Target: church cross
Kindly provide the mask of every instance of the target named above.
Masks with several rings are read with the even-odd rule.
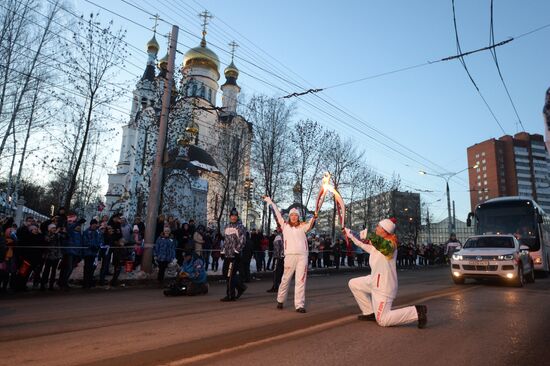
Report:
[[[156,14],[152,17],[148,19],[151,19],[155,21],[154,27],[153,25],[152,29],[153,31],[156,35],[156,31],[158,26],[158,22],[160,19],[160,18],[159,14]]]
[[[239,45],[234,41],[232,41],[229,45],[231,48],[231,54],[232,58],[231,60],[233,63],[235,51],[238,46],[239,48]]]
[[[203,18],[203,24],[202,22],[203,32],[203,38],[206,34],[207,32],[207,26],[209,23],[209,19],[212,19],[213,17],[211,13],[206,10],[204,11],[198,15],[199,17]]]

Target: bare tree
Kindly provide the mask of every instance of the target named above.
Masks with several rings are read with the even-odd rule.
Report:
[[[246,113],[247,120],[255,125],[255,131],[252,146],[252,166],[255,172],[258,184],[264,194],[269,196],[276,200],[279,189],[283,183],[288,161],[289,131],[289,125],[293,108],[280,99],[275,99],[260,95],[250,99]],[[262,213],[262,230],[267,231],[270,225],[271,212],[267,211],[267,206],[264,201]]]
[[[357,213],[362,223],[362,228],[367,228],[372,229],[372,197],[384,191],[387,184],[386,178],[378,174],[372,169],[366,166],[362,166],[356,181],[357,185],[360,208]]]
[[[249,159],[250,143],[248,126],[237,126],[233,125],[224,126],[220,135],[220,142],[218,146],[212,147],[212,154],[217,157],[217,164],[222,174],[211,175],[218,189],[216,198],[217,202],[214,206],[216,220],[218,231],[221,230],[222,221],[226,215],[224,215],[228,209],[238,206],[238,202],[246,201],[244,195],[244,175],[240,173],[245,169]]]
[[[331,138],[328,145],[325,163],[326,170],[331,174],[335,187],[338,190],[345,188],[346,183],[348,184],[351,182],[345,182],[344,179],[350,170],[352,170],[360,163],[363,156],[363,152],[358,152],[350,139],[343,141],[340,136],[334,133]],[[333,209],[331,234],[333,238],[335,234],[335,227],[336,205],[334,204]]]
[[[101,118],[96,112],[115,99],[119,93],[108,81],[113,77],[118,67],[123,64],[126,54],[126,47],[124,42],[125,30],[112,31],[112,21],[106,26],[102,26],[100,22],[95,19],[97,15],[91,14],[88,19],[81,18],[78,24],[79,30],[73,34],[73,42],[77,47],[68,51],[65,55],[73,72],[67,74],[69,80],[80,95],[85,96],[85,101],[81,105],[84,117],[82,138],[77,141],[78,145],[75,163],[70,173],[69,183],[65,200],[65,207],[69,208],[77,186],[77,180],[83,157],[87,147],[90,131],[94,125],[98,126],[98,122]]]
[[[20,115],[21,109],[25,107],[24,103],[29,92],[33,90],[33,83],[40,79],[37,73],[43,60],[45,47],[55,39],[54,22],[60,10],[59,0],[53,3],[47,12],[43,25],[32,27],[33,24],[41,24],[31,20],[31,11],[36,12],[37,2],[28,0],[24,2],[10,1],[3,7],[4,25],[0,36],[2,52],[6,54],[6,63],[1,66],[4,81],[0,95],[0,116],[6,115],[5,104],[6,93],[11,92],[14,98],[13,104],[3,137],[0,143],[0,156],[2,156],[6,142]],[[26,60],[20,63],[13,61],[17,55],[15,50],[24,49],[26,44],[32,44],[35,48],[26,47],[27,54],[20,55]],[[18,69],[15,65],[25,65]]]
[[[327,141],[330,141],[330,132],[324,129],[318,122],[307,119],[298,121],[293,127],[290,137],[293,144],[293,163],[291,166],[292,172],[295,177],[297,183],[301,186],[300,199],[300,204],[304,207],[308,207],[311,198],[313,194],[314,190],[318,188],[318,181],[320,180],[323,160],[324,156],[327,152]],[[302,212],[302,217],[305,217],[306,212]]]

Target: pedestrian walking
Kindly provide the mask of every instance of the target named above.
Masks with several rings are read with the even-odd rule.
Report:
[[[234,301],[241,297],[247,287],[242,281],[241,277],[242,269],[242,262],[241,253],[246,241],[246,230],[239,220],[239,215],[236,208],[232,208],[229,215],[230,221],[224,229],[224,237],[221,255],[225,257],[223,267],[223,275],[227,280],[226,296],[221,299],[223,302]]]

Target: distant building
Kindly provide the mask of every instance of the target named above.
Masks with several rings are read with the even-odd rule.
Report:
[[[440,245],[444,243],[449,239],[448,228],[448,218],[445,219],[437,223],[433,223],[422,225],[418,238],[417,244],[433,244]],[[474,228],[466,226],[466,223],[458,219],[455,219],[455,232],[461,243],[464,243],[466,239],[474,234]]]
[[[374,230],[378,222],[384,218],[395,217],[397,221],[396,233],[402,242],[407,241],[416,242],[420,227],[420,193],[404,192],[393,190],[370,197],[365,200],[356,201],[349,203],[346,207],[346,226],[350,227],[352,230],[359,231],[367,227],[370,232]],[[330,234],[332,229],[331,221],[333,213],[333,209],[321,211],[316,227],[318,232],[323,233]],[[340,234],[340,226],[336,214],[336,236]]]
[[[522,132],[512,136],[506,135],[499,138],[487,140],[467,148],[468,166],[478,165],[476,169],[469,169],[470,197],[472,211],[479,204],[492,198],[504,196],[524,196],[531,197],[545,210],[550,211],[550,184],[549,155],[542,135]]]

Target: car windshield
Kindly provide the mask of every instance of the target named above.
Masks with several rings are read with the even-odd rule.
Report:
[[[464,248],[514,248],[514,242],[512,238],[508,237],[498,237],[493,236],[489,237],[485,237],[471,238],[466,241]]]

